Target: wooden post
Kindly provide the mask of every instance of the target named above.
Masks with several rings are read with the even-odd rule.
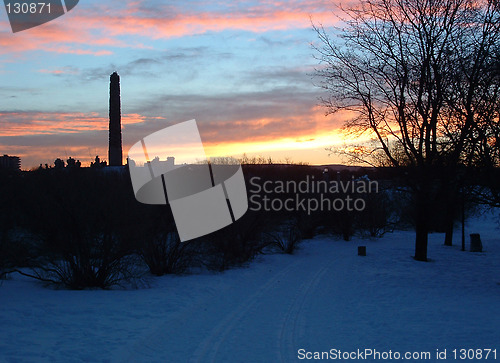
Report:
[[[358,255],[361,256],[366,256],[366,246],[358,246]]]
[[[470,252],[482,252],[482,245],[480,237],[480,234],[476,233],[472,233],[474,234],[470,234]]]
[[[462,187],[461,198],[462,205],[461,212],[461,232],[462,234],[461,239],[462,247],[462,251],[465,251],[465,192],[463,188]]]

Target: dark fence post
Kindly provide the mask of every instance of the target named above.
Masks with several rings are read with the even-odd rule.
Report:
[[[480,234],[476,233],[472,233],[474,234],[470,234],[470,252],[482,252],[482,245],[480,237]]]
[[[361,256],[366,256],[366,246],[358,246],[358,255]]]

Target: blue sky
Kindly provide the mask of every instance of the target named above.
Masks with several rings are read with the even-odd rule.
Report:
[[[107,138],[109,75],[116,70],[121,75],[122,114],[124,155],[132,144],[148,134],[181,121],[196,118],[208,155],[238,156],[242,154],[270,156],[276,159],[289,158],[314,164],[335,162],[323,148],[339,142],[339,118],[324,116],[324,109],[318,106],[321,89],[315,86],[311,75],[317,65],[310,43],[317,41],[310,21],[330,25],[334,24],[333,4],[326,0],[286,1],[264,1],[191,1],[181,2],[139,1],[82,1],[66,15],[38,27],[12,34],[5,9],[0,9],[0,153],[21,156],[23,169],[47,163],[52,164],[55,158],[75,157],[87,165],[96,154],[107,159]]]

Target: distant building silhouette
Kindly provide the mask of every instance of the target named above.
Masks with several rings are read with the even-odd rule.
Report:
[[[162,162],[158,156],[157,156],[152,160],[150,161],[145,165],[149,164],[153,168],[159,168],[157,169],[164,171],[162,172],[169,171],[170,171],[176,168],[175,163],[175,158],[173,157],[167,157],[167,159],[163,161]],[[134,165],[135,167],[135,162]]]
[[[18,171],[20,170],[20,158],[16,156],[12,156],[4,155],[0,157],[0,169],[4,169]]]
[[[120,90],[120,76],[115,72],[110,75],[110,88],[109,111],[109,143],[108,160],[110,166],[122,166],[122,145],[121,122],[121,113]]]

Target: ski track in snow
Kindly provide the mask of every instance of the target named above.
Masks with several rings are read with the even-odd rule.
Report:
[[[157,326],[145,339],[134,346],[125,361],[135,362],[148,357],[152,358],[160,356],[167,352],[171,352],[177,348],[170,346],[172,341],[172,331],[177,331],[176,327],[191,328],[191,339],[182,341],[186,361],[197,362],[246,361],[244,353],[239,357],[225,358],[224,349],[233,344],[235,339],[239,345],[246,340],[252,340],[251,336],[242,335],[237,331],[243,327],[251,327],[253,322],[266,321],[272,329],[266,331],[266,337],[275,348],[276,353],[275,362],[287,362],[296,359],[297,334],[304,332],[304,315],[308,299],[312,296],[332,263],[331,256],[322,256],[320,262],[311,265],[310,261],[288,256],[292,261],[272,276],[255,291],[247,291],[245,296],[233,306],[221,305],[220,296],[212,297],[211,301],[199,303],[195,308],[189,308],[174,321],[168,321]],[[221,319],[211,328],[207,330],[193,322],[207,320],[207,316],[217,317]],[[208,304],[208,310],[201,307]],[[177,338],[176,345],[180,344]]]
[[[290,265],[278,273],[265,284],[246,301],[241,304],[235,309],[215,327],[194,353],[192,361],[197,362],[216,362],[216,355],[228,336],[238,324],[241,324],[241,320],[246,316],[248,319],[248,314],[250,311],[255,312],[255,308],[260,303],[263,296],[271,292],[272,288],[293,269],[294,264],[290,264]],[[256,310],[262,311],[260,308]]]
[[[498,230],[496,223],[484,218],[476,221],[470,232],[480,232],[486,252],[477,254],[461,252],[459,246],[443,247],[441,234],[430,235],[429,255],[433,260],[427,264],[412,260],[413,232],[395,232],[377,240],[339,241],[325,235],[302,242],[294,255],[275,254],[258,257],[246,267],[232,269],[220,274],[204,274],[181,277],[166,276],[154,280],[151,289],[119,291],[74,291],[46,289],[30,280],[16,276],[1,283],[0,294],[3,308],[0,312],[0,362],[234,362],[298,362],[297,350],[303,348],[309,351],[328,351],[331,347],[349,351],[359,348],[406,351],[463,348],[488,348],[500,350],[498,344],[500,278]],[[357,257],[356,250],[359,244],[367,245],[367,257]]]
[[[280,335],[280,344],[281,362],[286,362],[294,360],[296,356],[291,354],[296,350],[298,343],[296,336],[299,331],[299,326],[302,324],[298,324],[299,319],[304,319],[303,311],[306,305],[305,303],[310,295],[318,285],[322,278],[328,270],[330,263],[325,266],[317,270],[312,279],[304,282],[300,287],[297,294],[286,315],[285,321],[282,325]]]

